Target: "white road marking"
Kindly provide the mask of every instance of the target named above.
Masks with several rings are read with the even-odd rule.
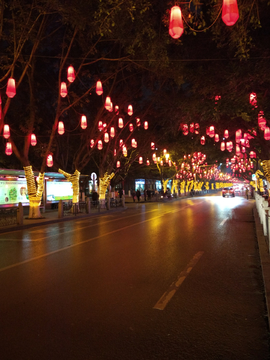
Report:
[[[196,253],[186,267],[180,274],[177,280],[171,284],[169,288],[162,296],[158,301],[153,308],[156,309],[160,310],[164,310],[168,303],[176,292],[180,286],[197,263],[203,254],[205,252],[201,251],[197,253]]]
[[[220,224],[220,226],[223,226],[225,222],[230,218],[228,217],[224,219]]]

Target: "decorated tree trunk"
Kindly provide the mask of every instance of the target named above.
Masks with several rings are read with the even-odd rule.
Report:
[[[177,183],[178,185],[178,180],[174,179],[172,185],[171,192],[173,195],[174,191],[177,193],[177,197],[178,195],[178,190]]]
[[[99,192],[98,190],[99,195],[99,199],[101,207],[101,208],[105,208],[105,201],[106,191],[110,183],[110,180],[113,178],[115,174],[113,173],[110,174],[110,175],[106,172],[103,177],[100,177],[99,180]]]
[[[32,166],[31,166],[24,167],[24,169],[27,183],[27,187],[29,200],[29,218],[31,218],[36,219],[41,218],[40,209],[40,205],[43,192],[44,188],[44,173],[39,173],[38,179],[37,182],[37,188],[36,185],[34,174],[32,170]]]
[[[74,204],[78,204],[79,202],[79,184],[80,172],[77,170],[75,170],[74,174],[70,174],[60,169],[59,168],[58,172],[64,175],[67,180],[72,183],[73,193],[72,203]]]
[[[162,180],[163,191],[164,193],[165,194],[167,190],[167,185],[170,179],[165,179],[167,180]]]

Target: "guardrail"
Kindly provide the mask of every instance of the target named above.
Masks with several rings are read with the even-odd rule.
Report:
[[[0,208],[0,226],[17,225],[17,217],[18,207],[16,206],[17,207],[5,208]]]
[[[263,233],[267,240],[268,249],[270,250],[270,209],[268,201],[262,196],[256,193],[255,194],[256,207],[258,214],[259,218],[263,228]]]

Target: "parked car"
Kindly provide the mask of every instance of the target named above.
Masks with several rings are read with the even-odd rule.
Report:
[[[226,187],[228,188],[223,188],[222,192],[222,196],[224,197],[226,196],[230,196],[235,197],[235,192],[233,188],[231,187]]]

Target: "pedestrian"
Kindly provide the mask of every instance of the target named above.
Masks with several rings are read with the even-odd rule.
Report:
[[[123,190],[121,188],[119,191],[119,196],[121,200],[123,194]]]
[[[136,194],[138,201],[139,203],[140,201],[141,193],[139,189],[137,189]]]
[[[152,200],[151,199],[151,192],[148,188],[147,193],[148,201]]]
[[[99,196],[97,192],[94,190],[92,194],[92,201],[94,206],[96,206],[98,203]]]
[[[135,190],[132,190],[132,191],[131,195],[132,193],[133,202],[135,202],[136,194]]]
[[[246,191],[246,197],[248,200],[248,197],[249,191],[247,186]]]

